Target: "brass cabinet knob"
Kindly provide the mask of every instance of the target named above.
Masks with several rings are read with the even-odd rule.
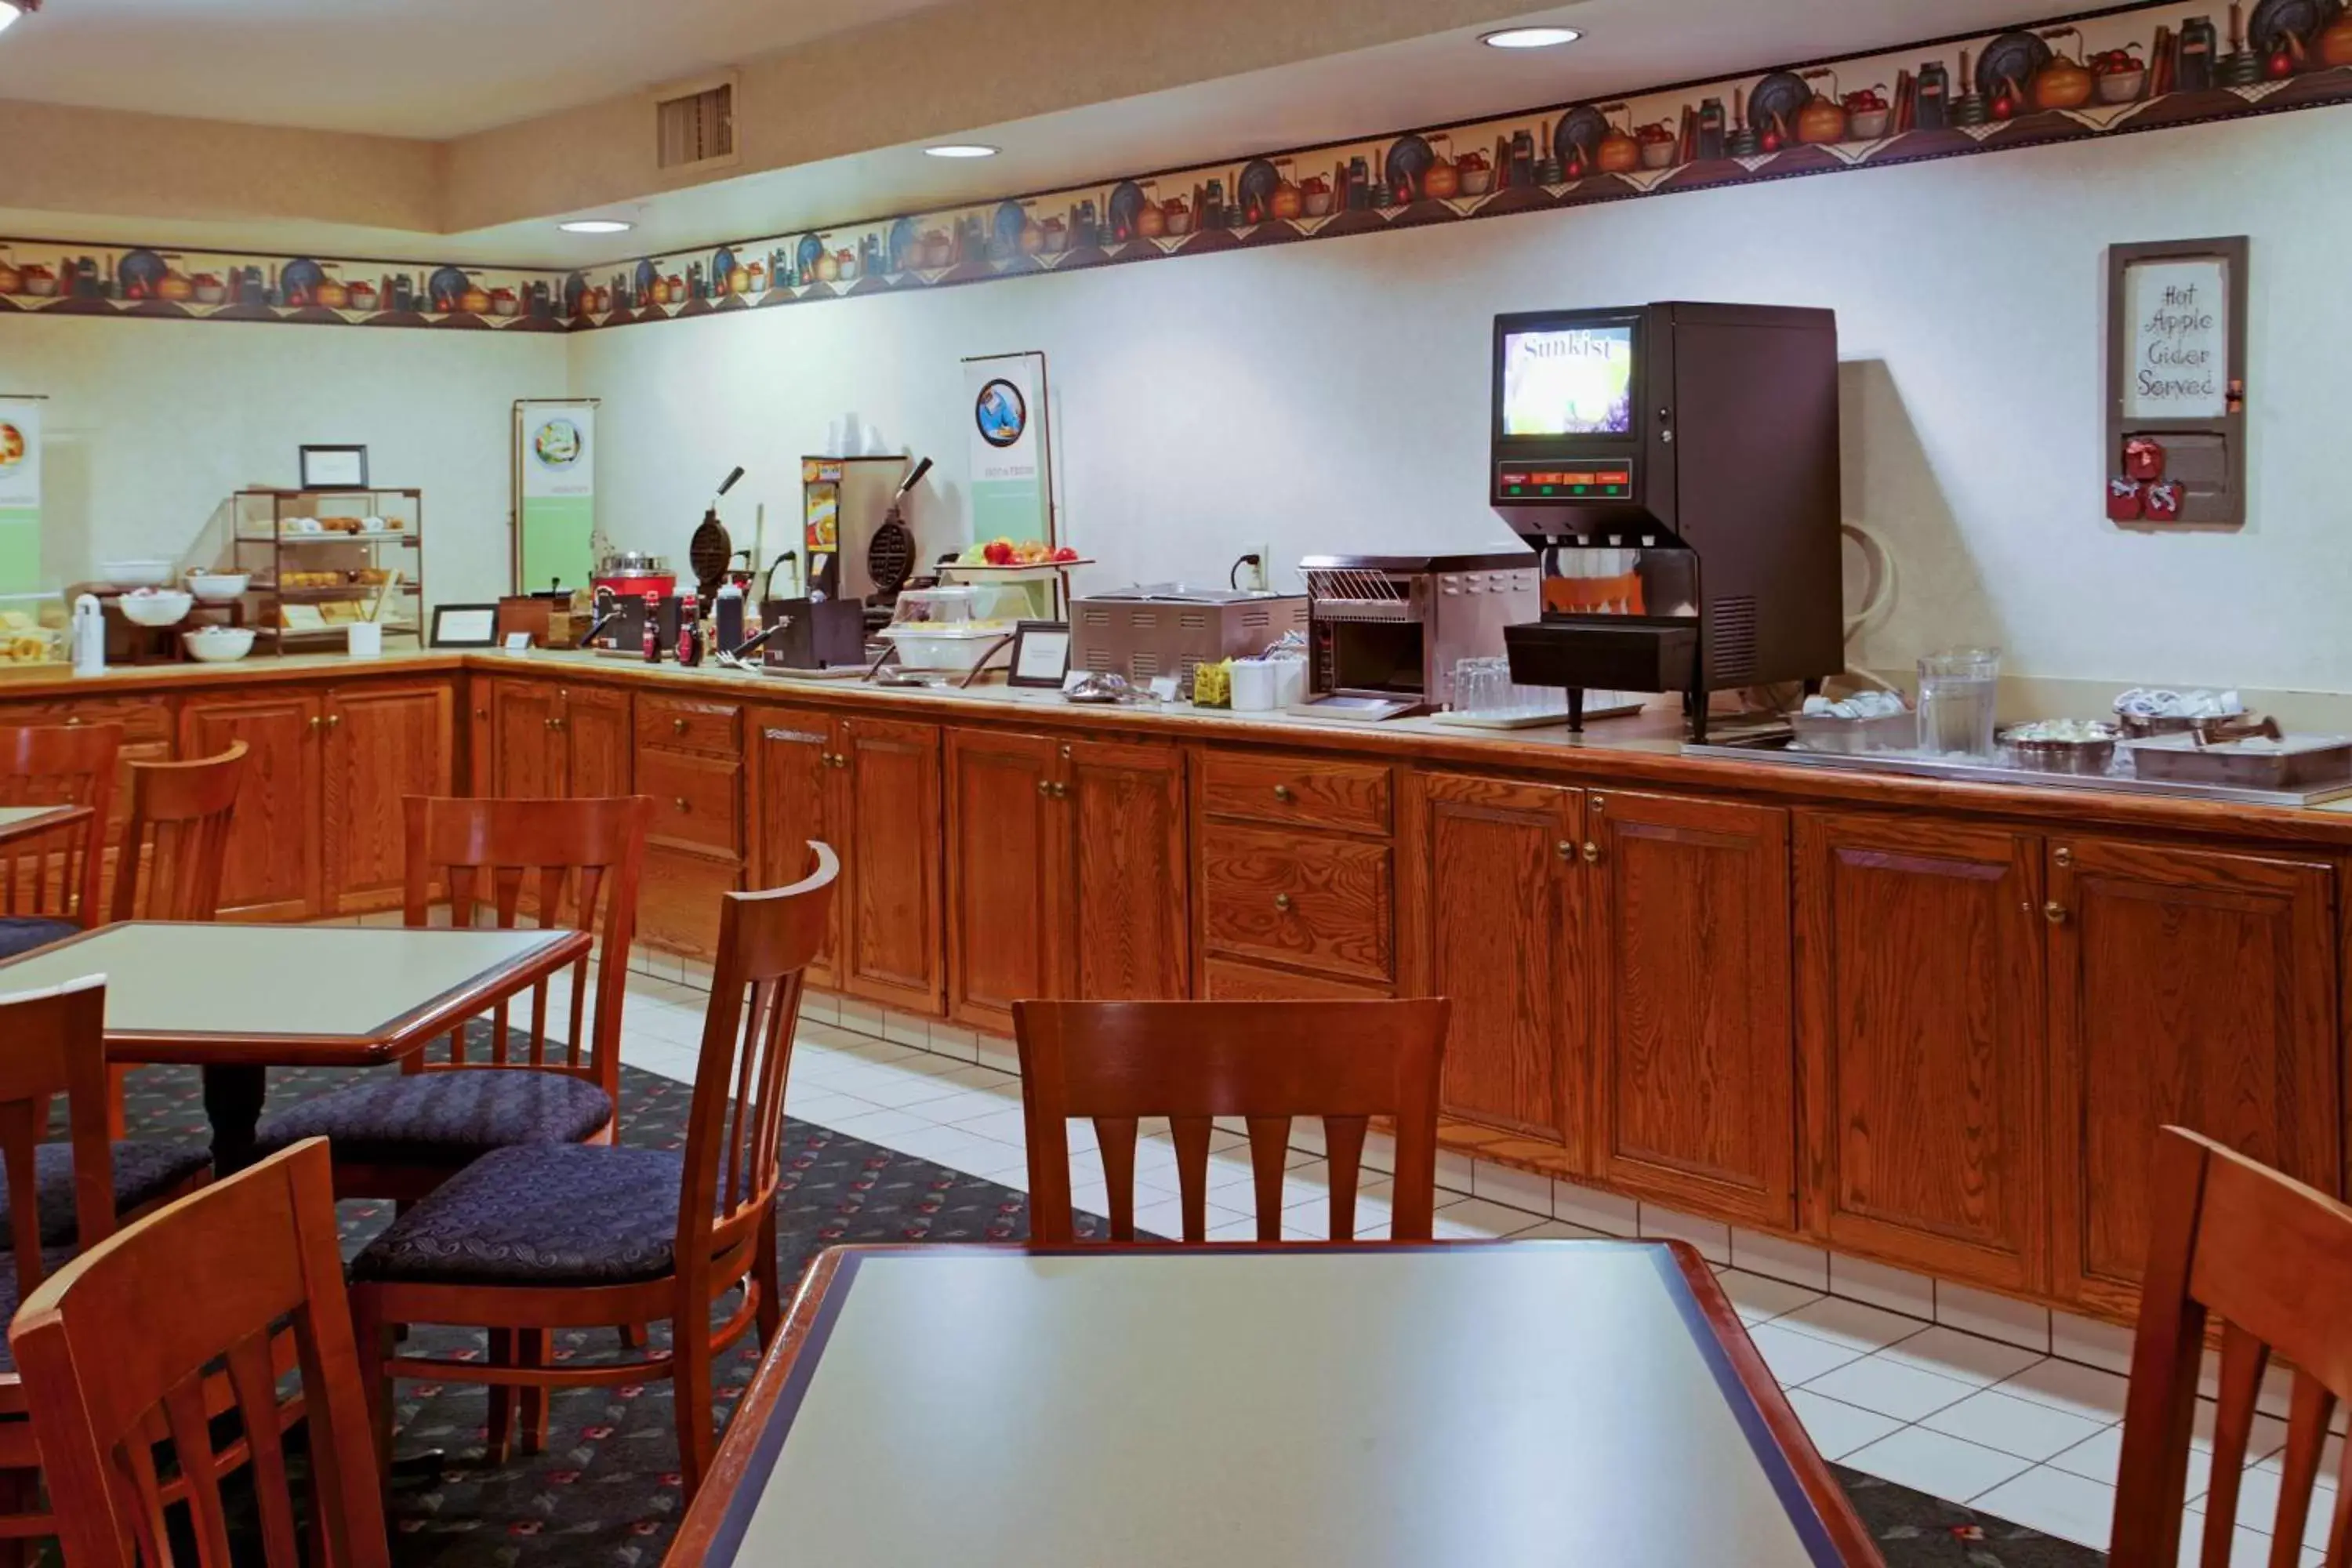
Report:
[[[1292,900],[1287,893],[1277,893],[1275,897],[1274,901],[1277,910],[1287,910],[1292,908]]]
[[[2055,865],[2062,868],[2070,868],[2074,862],[2071,848],[2060,846],[2054,852],[2053,858]]]
[[[1589,808],[1592,813],[1599,813],[1603,811],[1605,807],[1605,798],[1598,794],[1590,796],[1588,803]]]
[[[690,813],[690,804],[688,798],[681,796],[675,799],[675,807],[681,814]]]
[[[1571,840],[1562,839],[1556,844],[1556,852],[1562,860],[1572,860],[1576,858],[1579,852],[1577,844]]]
[[[486,720],[489,717],[487,708],[478,707],[474,711],[474,718]]]
[[[1066,798],[1068,794],[1067,784],[1056,781],[1054,786],[1055,798],[1061,799]]]
[[[689,728],[688,721],[682,717],[677,717],[672,720],[672,729],[674,733],[683,735],[687,733]]]
[[[1278,784],[1274,786],[1273,793],[1277,800],[1287,803],[1293,799],[1293,793],[1287,784]]]
[[[2042,911],[2047,921],[2053,925],[2063,923],[2069,916],[2065,907],[2058,901],[2053,900],[2045,904]]]
[[[1582,858],[1589,864],[1597,864],[1601,858],[1601,848],[1596,841],[1587,840],[1581,847]]]
[[[338,712],[328,715],[325,720],[326,727],[331,731],[339,728],[342,716]]]
[[[1051,797],[1053,790],[1052,781],[1041,779],[1037,781],[1036,789],[1041,797]]]
[[[85,721],[81,716],[74,715],[68,718],[66,722],[68,727],[81,727]]]
[[[317,732],[322,728],[322,718],[318,715],[311,715],[308,721],[308,727],[310,731]]]

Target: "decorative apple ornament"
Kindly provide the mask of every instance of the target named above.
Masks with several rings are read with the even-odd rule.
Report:
[[[1454,162],[1441,159],[1433,163],[1424,174],[1423,184],[1423,194],[1430,199],[1449,200],[1458,195],[1461,188],[1459,169]]]

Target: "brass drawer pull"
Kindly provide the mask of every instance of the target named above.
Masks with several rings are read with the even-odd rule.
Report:
[[[1053,792],[1053,786],[1051,781],[1041,779],[1036,783],[1036,790],[1041,797],[1050,798]]]
[[[689,727],[689,721],[684,717],[673,718],[672,728],[674,733],[680,735],[688,733]]]
[[[1292,908],[1292,900],[1287,893],[1277,893],[1275,897],[1274,901],[1277,910],[1287,911]]]
[[[1273,793],[1278,801],[1287,803],[1293,800],[1293,793],[1287,784],[1277,784],[1274,786]]]
[[[1597,842],[1589,840],[1581,846],[1581,855],[1587,864],[1597,864],[1601,858],[1601,848]]]
[[[1575,860],[1579,852],[1578,846],[1574,841],[1563,839],[1556,844],[1556,853],[1564,860]]]
[[[688,797],[676,797],[675,807],[679,813],[686,814],[690,812],[690,804]]]
[[[2063,924],[2068,917],[2068,910],[2061,903],[2053,900],[2044,904],[2043,912],[2046,919],[2052,925]]]

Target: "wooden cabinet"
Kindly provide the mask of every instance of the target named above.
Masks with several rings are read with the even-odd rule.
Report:
[[[595,798],[633,793],[632,733],[628,693],[620,690],[539,680],[501,679],[491,686],[488,723],[492,754],[490,776],[499,798]]]
[[[170,704],[158,697],[130,697],[119,699],[31,703],[0,708],[0,725],[117,725],[122,731],[111,817],[107,827],[107,843],[119,843],[129,809],[131,763],[168,761],[173,758],[177,724]],[[110,897],[111,869],[102,886],[101,898]]]
[[[2323,859],[2214,852],[2070,834],[2050,838],[2047,879],[2054,1288],[2060,1298],[2115,1314],[2133,1312],[2150,1229],[2150,1155],[2156,1130],[2168,1123],[2189,1127],[2330,1194],[2342,1192],[2344,1092],[2334,865]]]
[[[788,886],[806,873],[806,845],[812,841],[825,843],[839,858],[846,855],[847,806],[835,806],[836,761],[835,719],[818,711],[796,709],[761,709],[747,714],[751,869],[751,885],[757,889]],[[838,949],[847,903],[838,886],[828,913],[828,935],[822,955],[807,971],[810,983],[828,989],[839,986]]]
[[[635,792],[653,801],[636,932],[645,945],[709,962],[717,955],[723,896],[742,887],[746,867],[743,821],[745,772],[740,738],[740,710],[735,704],[695,701],[653,693],[638,694],[633,714],[624,694],[595,689],[570,689],[562,693],[564,738],[572,794],[580,799],[628,791],[627,773],[633,769]]]
[[[2047,1279],[2042,839],[2031,833],[1914,816],[1804,812],[1796,822],[1797,957],[1807,1230],[1827,1243],[1923,1271],[2019,1291],[2041,1291]]]
[[[404,800],[410,795],[440,796],[453,793],[452,692],[446,684],[435,683],[342,687],[328,691],[323,712],[322,784],[322,913],[348,913],[398,906],[404,889],[406,855]]]
[[[947,992],[941,916],[941,733],[936,725],[849,717],[839,721],[836,751],[849,879],[839,900],[847,905],[838,966],[845,988],[859,995],[934,1016],[942,1011]]]
[[[1182,759],[1174,747],[960,730],[949,736],[950,1015],[979,1027],[1008,1034],[1013,1003],[1030,998],[1146,999],[1183,997],[1191,990]]]
[[[314,689],[193,695],[181,709],[180,754],[186,759],[216,755],[239,740],[249,747],[224,860],[220,914],[226,919],[298,920],[308,918],[320,904],[320,866],[321,843],[320,740],[324,719],[320,696]]]
[[[1414,991],[1452,999],[1441,1099],[1442,1112],[1531,1142],[1574,1171],[1586,1167],[1587,1067],[1583,942],[1586,934],[1583,791],[1454,773],[1431,773],[1417,780],[1424,909]]]
[[[630,700],[627,692],[604,688],[559,686],[559,731],[567,773],[569,796],[575,798],[601,798],[632,794],[635,786],[632,761]]]
[[[1591,956],[1594,1115],[1594,1173],[1619,1188],[1718,1218],[1785,1229],[1794,1222],[1793,1047],[1790,1011],[1788,816],[1784,810],[1729,802],[1610,790],[1587,795],[1587,837],[1593,846]]]

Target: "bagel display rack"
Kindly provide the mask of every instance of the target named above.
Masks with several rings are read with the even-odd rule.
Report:
[[[247,621],[277,653],[330,650],[347,637],[347,626],[366,617],[392,574],[397,573],[382,614],[385,637],[423,642],[425,572],[420,489],[359,488],[315,489],[246,489],[230,498],[233,570],[248,574]]]

